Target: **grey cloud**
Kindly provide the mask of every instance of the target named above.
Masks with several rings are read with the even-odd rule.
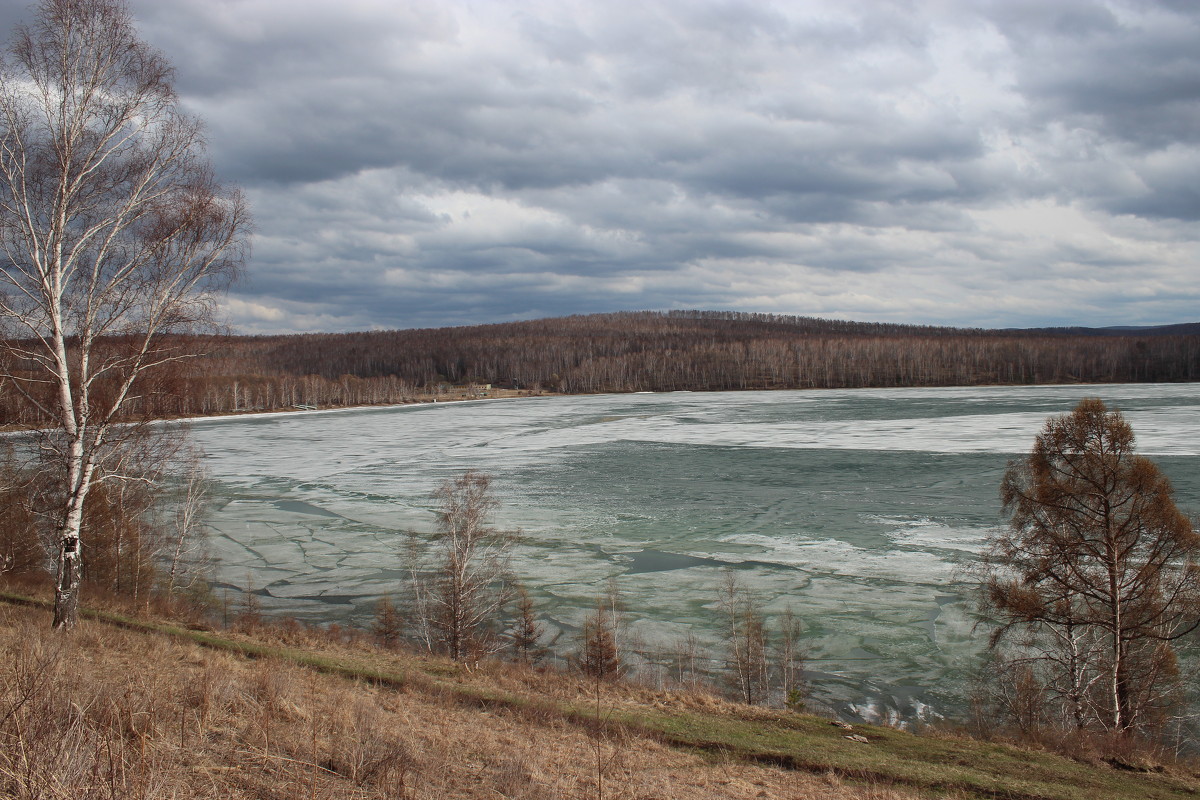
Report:
[[[1037,108],[1039,122],[1065,118],[1083,127],[1097,127],[1108,135],[1151,148],[1160,148],[1178,140],[1200,141],[1200,52],[1200,6],[1153,3],[1123,4],[1120,17],[1104,3],[1084,0],[1067,3],[998,3],[994,18],[1020,57],[1018,72],[1021,89]]]
[[[1200,187],[1196,182],[1198,174],[1169,176],[1144,196],[1127,198],[1109,204],[1110,209],[1116,212],[1146,217],[1167,217],[1195,222],[1200,220]]]
[[[1200,255],[1195,233],[1178,221],[1198,219],[1199,14],[1191,4],[1134,0],[985,0],[969,3],[647,1],[643,2],[283,2],[279,0],[133,0],[143,32],[176,63],[183,102],[206,120],[213,157],[222,176],[249,188],[260,231],[248,280],[229,308],[246,330],[423,326],[631,308],[724,307],[923,322],[1071,324],[1106,307],[1115,323],[1184,321],[1195,316],[1181,300],[1138,297],[1124,264],[1145,263],[1154,280],[1194,281],[1183,267]],[[1073,277],[1079,269],[1103,273],[1112,290],[1082,293]]]

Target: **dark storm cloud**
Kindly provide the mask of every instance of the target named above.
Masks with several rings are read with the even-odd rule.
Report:
[[[1200,12],[1190,4],[1140,0],[782,3],[665,0],[660,2],[284,2],[280,0],[133,0],[142,33],[175,61],[182,101],[206,121],[212,156],[223,177],[248,188],[260,229],[247,283],[227,303],[235,324],[252,331],[424,326],[634,308],[706,307],[955,324],[1094,324],[1192,320],[1198,238],[1186,221],[1200,219]]]
[[[995,18],[1019,57],[1017,74],[1020,87],[1038,111],[1035,121],[1043,123],[1073,123],[1143,148],[1158,149],[1180,140],[1200,142],[1200,46],[1200,4],[1171,10],[1169,6],[1150,3],[1135,4],[1121,14],[1095,3],[1074,2],[1025,4],[1004,2]]]
[[[1059,3],[999,3],[994,17],[1018,56],[1017,80],[1033,110],[1030,123],[1087,132],[1074,140],[1089,167],[1103,166],[1108,173],[1127,171],[1130,185],[1111,191],[1080,192],[1081,199],[1115,213],[1200,220],[1200,203],[1193,185],[1200,172],[1195,155],[1200,136],[1200,6],[1190,3],[1139,3],[1109,6],[1080,1]],[[1078,158],[1079,150],[1066,154],[1065,163]]]

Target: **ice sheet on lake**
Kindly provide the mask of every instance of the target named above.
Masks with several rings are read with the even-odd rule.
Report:
[[[941,583],[949,580],[954,564],[941,559],[928,550],[887,550],[862,548],[838,539],[820,539],[804,541],[782,541],[758,534],[728,537],[729,542],[756,547],[760,551],[749,560],[767,562],[849,577],[882,579],[900,582],[921,580],[932,583]]]
[[[976,556],[988,531],[1002,523],[997,488],[1007,460],[1028,450],[1048,415],[1069,411],[1082,397],[1097,396],[1124,411],[1144,452],[1158,456],[1186,510],[1200,509],[1200,385],[1025,387],[618,395],[449,404],[244,417],[193,423],[214,482],[213,549],[220,561],[221,584],[256,587],[265,608],[314,620],[365,621],[376,597],[397,590],[406,530],[432,530],[435,487],[469,468],[493,475],[500,527],[522,530],[513,564],[557,630],[572,632],[611,578],[625,591],[632,626],[642,640],[663,647],[689,627],[716,646],[715,593],[723,563],[759,594],[771,615],[791,605],[805,622],[818,695],[831,704],[883,715],[960,703],[963,676],[980,646],[959,569]]]
[[[898,544],[929,550],[949,549],[977,555],[984,549],[987,536],[995,529],[948,525],[925,517],[913,518],[886,517],[872,515],[872,519],[887,527],[889,537]]]

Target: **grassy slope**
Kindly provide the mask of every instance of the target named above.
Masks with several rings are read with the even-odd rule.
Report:
[[[846,732],[817,717],[767,711],[696,695],[654,691],[634,686],[594,686],[574,677],[503,667],[468,669],[435,659],[381,652],[369,647],[323,643],[297,646],[304,637],[265,633],[254,636],[191,630],[171,623],[135,620],[110,613],[88,612],[91,618],[144,635],[161,636],[253,659],[265,659],[428,698],[436,704],[483,713],[498,711],[544,724],[548,720],[588,730],[646,738],[688,750],[815,774],[832,774],[871,785],[904,787],[921,796],[1039,798],[1050,800],[1164,800],[1196,796],[1200,785],[1195,775],[1129,771],[1080,763],[1044,753],[962,739],[917,736],[883,727],[858,726],[856,732],[870,740],[866,745],[843,738]],[[40,604],[9,594],[3,600]]]

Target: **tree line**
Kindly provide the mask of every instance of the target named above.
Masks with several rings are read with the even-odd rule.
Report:
[[[1156,331],[1057,329],[999,331],[851,322],[758,314],[695,311],[691,312],[627,312],[455,328],[254,337],[176,337],[175,346],[181,353],[201,354],[144,377],[121,408],[127,418],[186,416],[290,408],[404,403],[467,385],[574,394],[643,391],[688,391],[1200,381],[1200,337],[1192,326],[1174,326]],[[46,417],[28,397],[11,392],[0,398],[0,423],[33,425]],[[27,382],[27,394],[49,393],[53,387]],[[31,372],[31,365],[10,364],[10,375]],[[103,379],[95,388],[103,396]]]
[[[334,382],[347,375],[362,379],[393,378],[415,387],[476,382],[575,393],[639,391],[834,388],[1092,382],[1188,381],[1200,379],[1200,335],[1192,334],[1154,335],[1149,334],[1091,335],[1080,332],[994,331],[851,322],[758,314],[695,311],[691,312],[627,312],[453,328],[227,339],[213,373],[226,375],[315,376]]]

